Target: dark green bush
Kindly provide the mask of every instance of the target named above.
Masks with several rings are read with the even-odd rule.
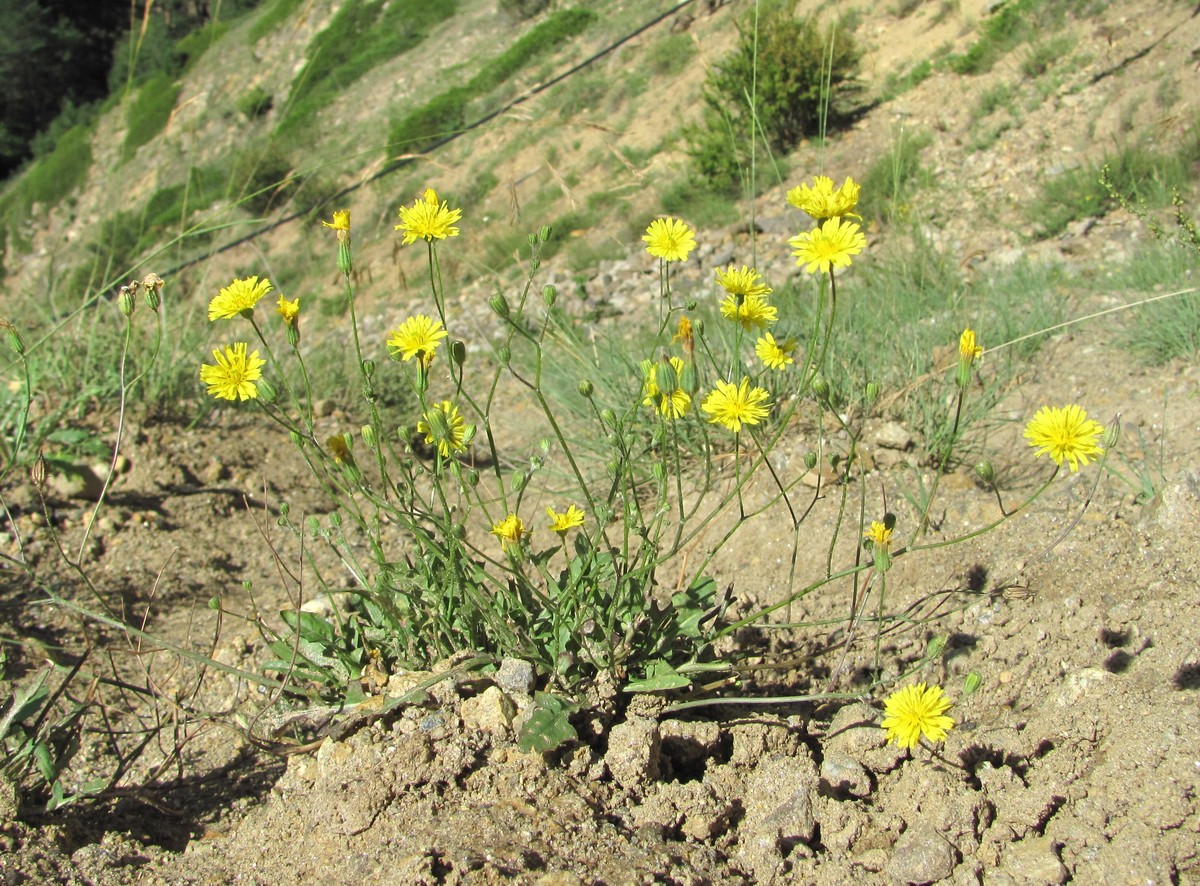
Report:
[[[232,165],[230,182],[234,197],[247,211],[256,216],[263,216],[288,202],[300,184],[300,179],[294,175],[294,167],[287,155],[274,142],[266,142],[247,147],[237,154]]]
[[[133,157],[139,147],[149,142],[162,131],[170,117],[182,86],[174,82],[171,76],[163,71],[154,75],[142,85],[127,112],[127,130],[122,152],[123,158],[127,160]]]
[[[550,0],[500,0],[499,5],[500,9],[514,18],[523,19],[529,18],[541,13],[548,8]]]
[[[835,128],[844,122],[861,87],[856,78],[861,53],[852,34],[837,24],[822,27],[814,17],[796,17],[794,0],[765,6],[755,23],[752,12],[738,22],[739,40],[732,53],[712,69],[704,89],[706,111],[701,126],[688,130],[689,152],[701,177],[718,187],[734,190],[741,184],[741,170],[747,168],[751,134],[778,155],[790,151],[804,138],[819,135],[823,126]]]
[[[273,105],[273,96],[261,88],[256,86],[239,98],[236,104],[237,109],[248,119],[252,120],[262,116],[269,112]]]

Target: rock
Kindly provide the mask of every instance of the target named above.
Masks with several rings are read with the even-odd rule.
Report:
[[[1046,884],[1061,884],[1068,881],[1069,872],[1058,856],[1057,847],[1051,838],[1043,836],[1033,836],[1007,846],[1004,851],[1000,867],[989,876],[989,882],[1002,886],[1016,886],[1029,883]]]
[[[616,725],[610,731],[607,751],[604,757],[605,763],[616,782],[625,789],[641,793],[648,783],[657,779],[659,775],[661,740],[656,721],[636,717]]]
[[[871,791],[871,779],[865,768],[856,760],[847,754],[834,752],[826,754],[821,764],[820,771],[822,786],[838,794],[865,798]]]
[[[912,884],[928,884],[944,879],[952,873],[957,861],[955,848],[934,829],[919,823],[905,832],[895,844],[891,858],[887,866],[887,873],[897,881]]]
[[[498,686],[490,686],[480,695],[462,700],[460,712],[465,728],[489,733],[495,738],[504,738],[508,736],[515,710],[514,704]]]
[[[108,469],[106,465],[73,465],[51,474],[48,478],[48,485],[53,496],[62,499],[86,500],[91,501],[97,500],[104,487],[104,479]]]
[[[763,716],[755,722],[738,724],[729,727],[733,742],[733,746],[730,763],[739,766],[756,766],[763,756],[774,753],[784,754],[796,752],[800,745],[800,738],[787,722],[777,717]]]
[[[878,773],[888,772],[895,768],[907,753],[904,749],[887,744],[886,733],[878,724],[879,712],[868,703],[855,703],[842,708],[835,714],[829,728],[825,744],[826,756],[840,754],[859,762],[868,770]]]
[[[655,826],[664,832],[677,833],[699,842],[724,833],[728,828],[733,811],[733,803],[717,797],[709,785],[701,781],[675,782],[661,785],[646,801],[632,810],[632,818],[636,827]]]
[[[811,800],[819,785],[815,765],[805,752],[804,756],[772,756],[761,760],[746,779],[745,805],[746,815],[741,828],[748,831],[755,837],[772,837],[780,844],[806,843],[813,838],[816,826]]]
[[[1146,512],[1140,523],[1140,528],[1145,531],[1151,528],[1156,528],[1171,536],[1183,537],[1185,533],[1191,532],[1200,520],[1200,486],[1191,475],[1187,475],[1168,483],[1161,489],[1146,508]]]
[[[532,694],[535,686],[536,677],[533,665],[529,662],[513,658],[504,658],[493,678],[498,686],[505,692],[511,695],[528,696]]]
[[[876,431],[874,438],[875,444],[881,448],[905,452],[911,450],[915,445],[911,434],[902,426],[895,422],[888,422]]]

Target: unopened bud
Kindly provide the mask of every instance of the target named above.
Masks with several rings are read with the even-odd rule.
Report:
[[[616,429],[618,425],[616,415],[612,409],[606,407],[600,411],[600,418],[605,425],[613,429]]]
[[[619,461],[616,459],[611,459],[606,464],[606,468],[609,474],[614,477],[618,476],[619,466]]]
[[[552,285],[545,285],[542,290],[542,300],[548,310],[553,307],[557,299],[557,288]]]
[[[271,382],[266,378],[262,378],[257,382],[259,398],[267,403],[274,403],[277,398],[278,394],[277,390]]]
[[[338,248],[337,265],[339,272],[348,277],[353,272],[353,266],[351,242],[349,231],[338,231]]]
[[[995,471],[991,462],[987,460],[982,460],[975,465],[974,469],[978,477],[986,484],[990,486],[994,485],[996,477]]]
[[[138,285],[134,283],[133,287],[123,286],[119,289],[118,302],[119,310],[124,317],[129,318],[132,316],[135,307],[134,294]]]
[[[467,353],[465,342],[457,339],[450,342],[449,352],[452,360],[456,365],[461,366],[465,364]]]
[[[294,322],[285,324],[285,336],[289,346],[295,348],[299,345],[300,339],[300,332],[298,322]]]
[[[591,381],[587,379],[581,379],[578,385],[579,394],[584,398],[591,399],[594,393],[594,387]]]
[[[295,431],[289,431],[289,437],[292,443],[298,448],[303,448],[304,444],[304,439],[300,433]]]
[[[524,472],[518,471],[511,476],[510,483],[511,490],[515,492],[519,492],[523,489],[527,482],[528,478]]]
[[[502,365],[508,365],[511,359],[511,349],[507,346],[502,346],[497,353],[500,361]]]
[[[544,243],[548,241],[552,233],[552,227],[543,225],[539,230],[538,235],[541,242]]]
[[[685,309],[689,312],[693,312],[697,310],[698,304],[697,300],[693,298],[688,300],[685,304]]]
[[[506,298],[503,293],[497,292],[489,298],[489,305],[496,314],[504,318],[510,317],[510,308]]]
[[[865,395],[867,403],[870,404],[874,403],[878,399],[880,392],[880,387],[878,383],[874,381],[868,381],[865,386]]]
[[[806,453],[803,460],[805,465],[808,470],[813,470],[817,464],[818,456],[816,452],[811,451]]]
[[[812,391],[819,401],[827,401],[831,392],[830,384],[820,375],[816,375],[812,382]]]
[[[472,488],[477,487],[481,478],[480,471],[473,469],[466,472],[466,481]]]
[[[666,476],[666,471],[661,462],[655,462],[652,466],[652,475],[656,482],[661,483],[665,482]]]
[[[1121,417],[1118,413],[1113,419],[1105,428],[1102,437],[1102,446],[1106,451],[1114,449],[1119,443],[1121,436]]]
[[[963,684],[963,695],[970,695],[978,690],[982,682],[982,677],[977,671],[972,671],[967,674]]]
[[[208,609],[215,611],[219,611],[221,608],[221,604],[219,596],[212,596],[208,602]]]
[[[14,352],[20,356],[25,355],[25,345],[19,333],[11,322],[7,320],[0,320],[0,327],[4,328],[9,345]]]
[[[536,257],[530,259],[530,269],[535,272],[540,266],[540,259]]]
[[[286,518],[290,512],[290,505],[287,501],[280,503],[278,510],[279,514],[282,518]]]
[[[703,336],[705,329],[705,323],[703,318],[696,318],[693,322],[693,328],[695,336]]]
[[[32,465],[30,469],[30,479],[32,483],[36,488],[40,489],[45,485],[46,479],[46,463],[40,451],[37,457]]]
[[[371,380],[375,374],[376,364],[374,360],[370,359],[366,359],[362,361],[362,370],[366,379]]]
[[[373,426],[369,425],[363,425],[360,431],[364,443],[370,448],[374,450],[377,446],[378,442],[377,434]]]

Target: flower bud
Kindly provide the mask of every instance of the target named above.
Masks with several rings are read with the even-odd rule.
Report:
[[[298,347],[300,340],[300,332],[298,322],[294,323],[289,323],[285,324],[285,336],[289,346],[294,348]]]
[[[612,409],[606,407],[600,411],[600,417],[604,425],[615,430],[618,426],[617,417]]]
[[[290,512],[290,503],[286,502],[281,502],[278,508],[278,511],[281,518],[287,518]]]
[[[509,317],[510,313],[510,308],[506,298],[501,292],[497,292],[489,298],[489,305],[496,314],[503,318]]]
[[[698,306],[698,303],[696,299],[693,298],[688,300],[685,304],[685,309],[690,312],[695,312]]]
[[[548,454],[552,446],[552,442],[550,438],[544,437],[538,443],[540,449],[544,455]]]
[[[11,322],[7,320],[0,320],[0,327],[4,328],[9,345],[14,352],[20,356],[25,355],[25,345],[19,333]]]
[[[610,448],[615,450],[619,448],[620,442],[620,436],[615,433],[611,433],[606,436],[606,441]]]
[[[548,241],[552,232],[552,227],[543,225],[539,230],[538,235],[539,240],[543,243]]]
[[[261,378],[257,383],[259,398],[266,403],[274,403],[278,396],[277,390],[271,382],[265,378]]]
[[[502,365],[508,365],[511,359],[511,349],[507,346],[502,346],[497,353],[500,361]]]
[[[540,259],[536,257],[530,259],[530,267],[531,271],[536,271],[540,266]]]
[[[526,485],[528,477],[524,472],[518,471],[511,476],[510,483],[510,487],[513,492],[520,492]]]
[[[1105,427],[1101,440],[1102,446],[1106,451],[1114,449],[1120,442],[1122,428],[1119,414]]]
[[[552,285],[545,285],[542,290],[542,299],[547,309],[553,308],[554,305],[557,299],[557,288]]]
[[[823,402],[828,400],[831,390],[829,383],[820,375],[816,375],[813,379],[811,387],[814,394],[818,400]]]
[[[132,287],[128,286],[122,286],[119,291],[118,300],[119,310],[124,317],[129,318],[132,316],[135,307],[134,294],[138,285],[135,283]]]
[[[301,434],[295,431],[289,431],[289,437],[292,443],[298,448],[303,448],[304,444],[304,439]]]
[[[982,677],[977,671],[972,671],[967,674],[963,684],[963,695],[970,695],[977,691],[982,682]]]
[[[705,329],[705,323],[703,318],[698,318],[693,321],[693,328],[695,336],[703,336]]]
[[[539,244],[539,240],[538,233],[534,232],[529,234],[527,238],[528,242],[530,246],[536,246]]]
[[[466,538],[466,525],[461,521],[455,521],[451,527],[451,534],[454,539],[461,541]]]
[[[868,381],[865,386],[865,394],[867,403],[870,404],[874,403],[878,399],[880,392],[880,387],[878,383],[874,381]]]
[[[452,360],[456,365],[461,366],[465,364],[467,353],[465,342],[461,340],[455,339],[450,343],[449,352]]]
[[[212,596],[208,602],[208,609],[215,611],[219,611],[221,608],[221,604],[219,596]]]
[[[581,396],[587,399],[591,399],[594,393],[594,387],[591,381],[587,379],[581,379],[578,385],[578,390]]]
[[[47,472],[46,471],[46,463],[40,451],[38,456],[30,468],[30,479],[35,488],[40,489],[45,485]]]
[[[615,477],[618,475],[619,469],[619,463],[617,459],[611,459],[606,464],[606,469],[610,476]]]
[[[369,425],[363,425],[360,431],[361,435],[364,442],[369,448],[373,449],[377,448],[378,440],[376,432],[373,426]]]
[[[366,379],[371,380],[375,374],[376,364],[374,360],[370,359],[366,359],[362,361],[362,371]]]
[[[982,460],[975,465],[974,469],[977,475],[983,482],[989,486],[994,485],[996,477],[995,471],[991,462],[987,460]]]
[[[805,465],[808,470],[813,470],[817,464],[818,458],[817,453],[811,451],[806,453],[803,460]]]
[[[341,527],[342,523],[342,517],[339,511],[334,511],[329,514],[328,519],[330,526],[336,529]]]
[[[666,471],[661,462],[655,462],[652,466],[652,475],[656,482],[661,484],[665,482],[666,478]]]
[[[481,478],[480,471],[471,468],[466,474],[466,482],[473,488],[477,487]]]
[[[349,231],[338,231],[338,248],[337,265],[339,272],[348,277],[353,271],[351,240]]]

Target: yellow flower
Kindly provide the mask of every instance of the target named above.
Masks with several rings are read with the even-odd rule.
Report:
[[[643,405],[655,407],[664,417],[672,420],[683,417],[690,405],[691,397],[681,386],[685,364],[681,358],[672,356],[667,362],[642,361],[641,366],[644,378],[644,394]]]
[[[394,356],[399,355],[401,360],[406,361],[420,354],[423,362],[428,364],[432,358],[442,339],[446,338],[448,334],[439,320],[433,319],[426,315],[416,315],[407,319],[398,327],[390,332],[386,343]]]
[[[333,213],[332,221],[328,222],[322,220],[322,225],[340,232],[350,232],[350,212],[347,210],[338,210]]]
[[[435,239],[442,239],[459,235],[459,229],[453,225],[462,217],[461,209],[450,209],[445,201],[439,202],[436,192],[432,189],[426,189],[422,198],[418,199],[411,207],[401,205],[399,212],[401,223],[395,226],[396,231],[404,231],[403,246],[422,238],[429,242]]]
[[[743,424],[753,425],[758,423],[767,416],[771,404],[766,402],[768,397],[767,391],[759,387],[749,388],[749,379],[743,378],[739,386],[720,380],[716,384],[716,389],[708,394],[702,404],[702,410],[710,415],[709,422],[719,424],[734,432],[739,432]]]
[[[763,329],[777,320],[777,308],[768,304],[763,298],[756,296],[743,296],[731,294],[725,298],[720,307],[722,316],[732,321],[740,323],[745,330]]]
[[[932,742],[943,741],[949,730],[954,727],[955,721],[944,713],[951,707],[951,701],[945,697],[941,687],[918,683],[896,691],[885,700],[885,717],[880,724],[887,732],[887,741],[894,742],[901,748],[914,748],[922,735]]]
[[[242,279],[236,279],[227,287],[221,289],[218,295],[209,302],[208,316],[210,321],[218,319],[229,319],[252,311],[260,299],[274,288],[267,278],[260,279],[255,276]]]
[[[771,288],[761,279],[761,275],[755,270],[744,265],[738,270],[732,264],[725,269],[716,269],[715,274],[718,284],[724,288],[730,296],[741,296],[745,298],[764,298],[772,292]]]
[[[796,347],[796,342],[789,338],[777,342],[771,333],[767,332],[756,341],[755,352],[764,365],[771,369],[781,370],[794,362],[792,355]]]
[[[682,349],[690,361],[694,354],[694,333],[693,324],[687,316],[683,314],[679,321],[677,334],[672,338],[672,342],[680,341]]]
[[[870,541],[874,549],[886,552],[890,549],[890,542],[893,530],[884,523],[879,521],[872,521],[868,530],[864,533],[864,537]]]
[[[860,195],[861,186],[848,176],[841,186],[835,190],[831,178],[819,175],[814,177],[812,187],[802,185],[787,192],[788,202],[810,215],[816,221],[845,215],[860,218],[854,211]]]
[[[447,400],[434,404],[417,425],[417,432],[426,434],[425,444],[436,444],[439,454],[444,458],[449,458],[451,454],[464,451],[474,431],[473,427],[468,428],[456,405]]]
[[[522,539],[525,534],[525,527],[522,521],[516,514],[510,513],[501,521],[493,525],[490,533],[495,535],[499,538],[504,550],[520,549]]]
[[[851,222],[843,222],[839,217],[829,219],[808,233],[803,233],[789,239],[788,243],[795,248],[793,254],[797,256],[797,265],[804,266],[807,272],[812,273],[819,270],[826,273],[834,266],[850,266],[851,256],[859,253],[865,246],[865,239],[858,224]]]
[[[983,348],[977,344],[975,331],[967,327],[961,334],[959,342],[959,350],[960,360],[969,366],[982,354]]]
[[[676,218],[659,218],[651,222],[642,238],[647,244],[647,253],[665,261],[686,261],[691,250],[695,248],[695,231],[691,229],[682,221]]]
[[[582,527],[585,517],[584,512],[572,503],[564,513],[557,513],[550,506],[546,509],[551,521],[550,529],[565,538],[566,533],[572,528]]]
[[[299,311],[299,299],[297,298],[289,302],[281,293],[278,297],[276,310],[288,326],[296,326]]]
[[[1079,464],[1087,465],[1089,461],[1103,453],[1103,449],[1097,442],[1104,430],[1101,424],[1087,417],[1086,411],[1078,405],[1069,405],[1063,408],[1042,407],[1025,428],[1024,435],[1037,450],[1036,457],[1048,454],[1058,467],[1066,458],[1072,472],[1078,471]]]
[[[255,382],[261,378],[261,368],[266,362],[260,358],[258,349],[247,355],[247,344],[242,341],[226,347],[223,353],[219,348],[211,351],[216,365],[202,364],[199,377],[208,387],[207,393],[213,397],[229,400],[244,400],[257,398],[258,394]]]
[[[355,462],[349,441],[349,436],[345,434],[337,434],[326,439],[326,447],[337,464],[344,465],[354,466]]]

